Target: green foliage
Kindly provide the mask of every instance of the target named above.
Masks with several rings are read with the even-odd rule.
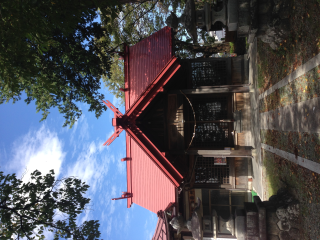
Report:
[[[122,43],[126,43],[130,46],[135,44],[159,30],[165,26],[165,21],[166,17],[170,12],[169,8],[175,12],[184,5],[184,1],[172,1],[166,0],[162,1],[154,0],[153,1],[137,2],[129,3],[121,5],[121,13],[112,21],[102,13],[101,14],[101,19],[104,27],[111,36],[111,42],[107,44],[110,48],[102,50],[107,54],[111,54],[117,51],[122,51]],[[123,61],[120,61],[118,56],[115,55],[111,60],[112,62],[110,72],[112,76],[104,75],[103,79],[105,86],[113,94],[117,97],[122,99],[122,103],[124,103],[124,93],[118,90],[124,86]],[[105,42],[110,40],[103,37],[97,40],[97,43],[101,43],[105,44]]]
[[[177,15],[180,16],[185,6],[185,0],[166,0],[136,1],[135,0],[131,3],[123,4],[119,15],[112,21],[102,13],[101,18],[103,25],[107,32],[111,34],[110,40],[109,49],[102,49],[107,54],[111,54],[118,51],[122,51],[122,43],[127,43],[130,47],[164,27],[166,18],[173,12]],[[206,56],[209,54],[216,53],[218,49],[219,51],[224,52],[222,47],[218,47],[214,38],[210,37],[206,31],[202,30],[197,31],[202,46],[191,44],[192,40],[184,28],[181,25],[175,34],[175,54],[181,58],[194,58],[199,55]],[[124,79],[122,71],[123,67],[123,62],[119,61],[118,57],[112,57],[111,71],[110,69],[111,76],[104,76],[103,79],[106,87],[117,97],[124,98],[124,94],[118,90],[124,85]],[[206,1],[196,1],[196,8],[198,9],[203,7]],[[97,40],[97,43],[103,43],[107,40],[103,37]],[[120,2],[128,2],[130,1],[123,0]],[[189,45],[194,45],[194,47]]]
[[[104,26],[107,30],[112,36],[112,46],[117,49],[122,43],[126,43],[129,45],[133,45],[136,43],[149,36],[153,33],[161,29],[164,25],[164,21],[163,17],[164,11],[159,7],[160,3],[157,1],[145,1],[147,2],[135,3],[131,3],[123,5],[121,9],[121,13],[111,22],[110,19],[106,19],[104,15],[101,15],[101,19]]]
[[[54,233],[54,239],[64,238],[81,239],[89,239],[91,240],[100,238],[99,225],[97,220],[86,221],[78,227],[76,221],[77,216],[85,209],[91,199],[83,197],[89,187],[79,179],[71,177],[60,180],[55,180],[54,171],[52,170],[44,176],[37,170],[31,174],[31,181],[26,183],[16,178],[15,174],[4,175],[3,172],[0,172],[0,220],[1,223],[0,234],[0,239],[10,239],[13,237],[26,237],[29,239],[45,239],[44,232],[46,230]]]
[[[109,91],[112,95],[113,94],[116,98],[121,99],[120,104],[124,106],[124,92],[123,92],[118,89],[123,88],[124,88],[124,62],[121,60],[116,56],[114,56],[112,60],[110,71],[112,73],[110,77],[106,75],[103,76],[103,81],[105,86]]]
[[[234,53],[234,43],[233,42],[229,42],[230,48],[230,53]]]
[[[20,100],[23,91],[27,96],[26,103],[36,100],[37,111],[42,111],[42,120],[46,118],[51,107],[57,107],[65,118],[64,126],[72,126],[82,113],[75,102],[84,102],[91,106],[89,111],[94,111],[98,118],[105,109],[101,101],[104,96],[98,92],[100,85],[99,81],[102,74],[110,72],[110,54],[100,54],[102,49],[111,42],[101,25],[93,21],[97,15],[97,8],[100,7],[100,11],[110,19],[115,16],[119,9],[106,1],[72,0],[68,1],[60,0],[7,0],[1,2],[0,43],[0,103]],[[95,44],[94,39],[104,37],[105,41],[99,45]]]

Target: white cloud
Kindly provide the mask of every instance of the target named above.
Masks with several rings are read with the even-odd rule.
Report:
[[[150,212],[148,217],[147,218],[147,219],[144,226],[145,232],[145,239],[149,239],[148,240],[152,238],[154,234],[156,225],[157,223],[157,218],[155,213]]]
[[[70,143],[72,144],[74,142],[75,134],[77,130],[79,123],[79,121],[76,121],[72,128],[72,131],[70,135]],[[66,129],[65,127],[64,129]]]
[[[116,186],[112,186],[112,188],[111,195],[115,195],[117,190]]]
[[[101,222],[104,222],[106,218],[105,211],[103,210],[101,214]]]
[[[87,120],[85,116],[86,115],[83,115],[80,120],[81,125],[80,134],[80,139],[83,140],[87,140],[89,137],[89,126],[87,122]]]
[[[111,216],[108,222],[108,225],[106,231],[108,236],[110,236],[112,229],[112,224],[111,226],[112,222],[112,218]]]
[[[20,179],[23,175],[22,181],[26,182],[30,181],[30,173],[34,172],[35,170],[39,170],[43,175],[48,173],[53,168],[55,173],[56,178],[58,178],[61,171],[61,166],[64,161],[66,153],[63,150],[63,145],[62,141],[58,138],[57,133],[49,130],[44,124],[36,131],[30,131],[25,135],[14,141],[12,149],[12,159],[8,161],[7,165],[5,167],[5,171],[11,172],[15,172]],[[44,231],[45,239],[53,239],[53,234],[48,231]],[[54,220],[58,219],[60,215],[55,215]]]
[[[125,225],[128,226],[129,226],[130,220],[130,212],[128,211],[126,212],[125,221]]]
[[[109,200],[109,203],[108,201],[107,203],[108,206],[110,203],[109,211],[109,215],[112,215],[114,213],[115,209],[115,204],[116,200],[115,200],[106,199],[107,201]],[[117,190],[116,186],[112,186],[111,196],[116,196],[117,192]],[[118,194],[119,196],[119,193]]]
[[[107,158],[105,159],[109,159],[106,161],[110,162],[115,163],[115,156],[111,154],[105,157]]]
[[[98,144],[99,152],[101,152],[106,149],[107,149],[107,146],[103,146],[103,143],[99,140],[97,141],[99,145]],[[105,139],[105,141],[106,141],[106,140]]]
[[[23,180],[25,182],[30,180],[30,174],[35,170],[39,170],[43,174],[47,174],[49,170],[54,169],[56,177],[58,178],[60,171],[61,165],[65,158],[65,154],[63,151],[63,145],[61,141],[58,137],[56,132],[53,132],[46,128],[43,124],[38,131],[29,131],[29,133],[13,143],[13,158],[11,162],[5,167],[11,172],[16,172],[18,177],[24,175]]]
[[[76,162],[72,165],[68,167],[67,176],[72,176],[80,178],[83,182],[86,182],[90,187],[91,185],[90,190],[94,192],[95,192],[96,188],[96,184],[98,179],[101,175],[101,173],[98,166],[96,156],[96,147],[93,141],[89,144],[84,144],[84,147],[82,151],[79,155]]]
[[[114,156],[107,152],[107,154],[101,154],[100,147],[95,144],[95,142],[90,142],[92,143],[87,143],[83,144],[83,148],[78,152],[80,152],[75,163],[69,165],[66,172],[66,176],[74,176],[79,178],[90,186],[89,190],[89,194],[94,194],[97,190],[101,190],[103,184],[105,184],[104,181],[109,169],[110,162],[114,160]]]
[[[80,225],[81,224],[85,222],[86,221],[90,221],[92,218],[92,211],[90,210],[86,210],[82,215],[78,224]]]
[[[144,226],[145,229],[147,229],[148,221],[147,219]]]
[[[126,166],[126,162],[123,162],[119,159],[117,159],[117,168],[119,173],[121,174],[125,174]]]
[[[112,102],[113,104],[116,108],[120,108],[121,104],[119,103],[121,103],[121,99],[116,97],[117,96],[113,96]]]

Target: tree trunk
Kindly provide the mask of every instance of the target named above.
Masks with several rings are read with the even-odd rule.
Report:
[[[208,57],[212,55],[213,54],[219,53],[228,52],[230,51],[230,47],[229,43],[225,43],[213,44],[213,46],[205,46],[195,45],[191,43],[184,42],[179,40],[175,40],[175,44],[176,50],[186,50],[196,54],[197,53],[203,53],[203,57]]]

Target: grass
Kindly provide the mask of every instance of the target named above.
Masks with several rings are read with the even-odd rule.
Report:
[[[263,150],[262,153],[263,157],[264,167],[266,168],[267,178],[267,185],[269,194],[268,198],[269,197],[276,194],[276,193],[280,188],[284,186],[284,185],[279,176],[279,174],[277,171],[279,170],[276,163],[274,159],[274,154],[271,154],[270,152]]]
[[[230,48],[230,53],[234,53],[234,43],[233,42],[229,42]]]
[[[317,0],[301,1],[291,0],[291,10],[290,19],[291,29],[289,37],[284,41],[281,44],[277,50],[272,50],[268,44],[264,43],[258,39],[257,45],[258,51],[258,64],[260,65],[259,74],[263,76],[260,80],[259,87],[261,92],[266,90],[292,72],[297,68],[319,53],[320,47],[320,30],[319,26],[320,18],[320,5]]]

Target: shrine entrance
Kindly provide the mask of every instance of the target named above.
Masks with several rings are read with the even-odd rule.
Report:
[[[203,95],[192,95],[188,97],[192,106],[192,107],[185,105],[185,107],[187,114],[185,124],[186,135],[190,140],[185,143],[190,145],[190,149],[224,149],[224,147],[234,147],[233,134],[233,122],[234,122],[232,114],[232,98],[231,94],[217,94],[215,97]],[[186,101],[185,104],[190,105]]]

